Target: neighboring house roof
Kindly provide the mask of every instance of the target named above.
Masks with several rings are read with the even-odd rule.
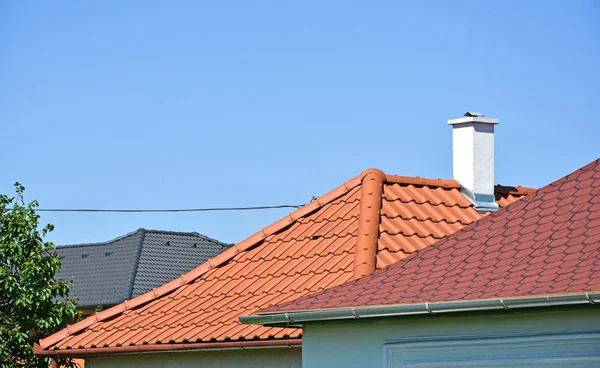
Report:
[[[472,304],[477,310],[519,307],[550,306],[564,304],[595,304],[600,300],[600,260],[600,158],[573,173],[537,191],[528,197],[477,222],[451,235],[431,246],[385,269],[351,282],[261,311],[268,316],[244,318],[245,322],[263,323],[277,323],[276,311],[281,316],[280,321],[302,322],[302,318],[316,318],[316,314],[311,317],[307,311],[325,311],[338,320],[344,318],[342,313],[335,314],[333,310],[355,308],[347,313],[347,318],[364,318],[361,312],[373,317],[377,306],[389,316],[403,310],[408,314],[429,313],[467,310],[470,301],[486,301]],[[414,305],[424,305],[421,311]],[[400,306],[395,309],[383,306]]]
[[[56,249],[60,256],[62,265],[57,277],[67,280],[74,277],[74,286],[69,296],[77,296],[79,307],[108,306],[117,304],[142,294],[171,280],[205,262],[231,246],[195,232],[176,232],[140,229],[133,232],[104,243],[99,243],[58,246]]]
[[[301,329],[242,325],[237,316],[252,314],[261,308],[287,301],[340,284],[396,262],[473,222],[483,217],[460,191],[460,185],[455,181],[386,175],[379,170],[371,169],[255,234],[187,274],[148,293],[90,317],[41,341],[35,354],[73,356],[91,354],[112,354],[147,351],[163,351],[236,347],[290,345],[299,343]],[[510,202],[533,191],[527,188],[497,187],[500,204],[504,200]]]

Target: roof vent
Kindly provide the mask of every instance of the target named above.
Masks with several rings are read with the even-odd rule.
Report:
[[[496,211],[498,207],[494,195],[494,126],[499,123],[499,119],[485,118],[483,114],[477,112],[467,111],[463,117],[448,120],[448,124],[453,127],[453,176],[461,185],[461,191],[467,198],[473,202],[477,211],[482,212]]]

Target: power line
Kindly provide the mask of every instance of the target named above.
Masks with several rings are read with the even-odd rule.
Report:
[[[289,205],[262,206],[238,207],[224,207],[202,208],[172,209],[81,209],[47,208],[35,208],[35,212],[87,212],[96,213],[100,212],[107,213],[162,213],[185,212],[204,212],[227,211],[248,211],[257,210],[280,209],[286,208],[297,209],[305,205]],[[6,209],[10,211],[14,209]]]

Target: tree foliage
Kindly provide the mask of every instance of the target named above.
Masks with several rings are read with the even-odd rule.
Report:
[[[49,359],[33,356],[33,344],[64,327],[69,322],[73,322],[77,315],[75,300],[67,298],[69,292],[70,284],[54,278],[61,264],[53,243],[43,241],[44,237],[53,230],[53,225],[48,225],[39,230],[39,216],[34,209],[38,206],[37,200],[26,204],[23,197],[24,187],[16,182],[16,197],[0,196],[0,368],[24,367],[49,368]]]

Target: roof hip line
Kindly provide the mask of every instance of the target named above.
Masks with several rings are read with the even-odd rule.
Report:
[[[127,279],[126,288],[124,292],[124,300],[127,300],[131,298],[133,294],[133,289],[135,282],[135,280],[139,266],[139,261],[141,254],[144,241],[146,234],[146,230],[142,228],[137,231],[138,237],[134,251],[132,262],[134,266],[129,274]]]
[[[124,312],[138,307],[170,293],[183,285],[188,284],[199,278],[209,271],[226,263],[240,253],[258,245],[267,237],[278,232],[294,223],[298,219],[304,217],[336,199],[361,184],[361,179],[365,176],[361,175],[343,184],[337,188],[319,198],[319,201],[313,201],[304,206],[278,221],[254,234],[187,273],[161,286],[122,303],[92,315],[49,336],[39,341],[39,345],[42,350],[48,349],[56,343],[89,327],[95,323],[109,319]],[[363,174],[369,171],[379,171],[377,170],[366,170]]]
[[[355,251],[353,275],[354,280],[360,278],[373,272],[376,268],[377,243],[379,232],[380,213],[382,205],[383,184],[386,179],[386,175],[381,170],[375,169],[367,169],[361,174],[362,180],[360,207],[359,213],[358,236]]]

